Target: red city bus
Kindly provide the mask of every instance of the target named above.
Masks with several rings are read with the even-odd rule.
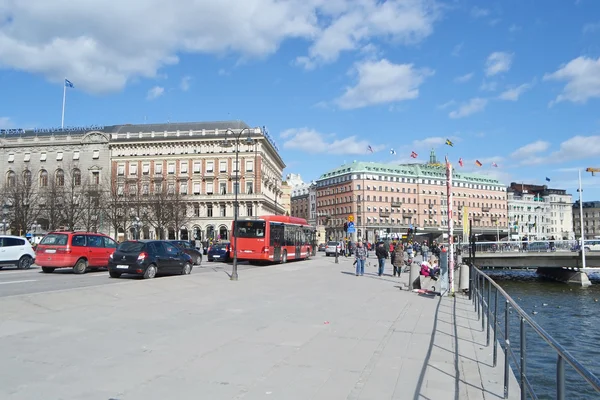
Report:
[[[234,235],[237,235],[237,260],[248,260],[252,262],[261,262],[284,263],[290,260],[308,259],[312,254],[316,244],[316,229],[307,223],[305,219],[294,217],[274,215],[267,215],[256,218],[240,219],[237,222],[237,229],[232,225],[232,236],[230,242],[233,246],[235,242]],[[236,249],[232,249],[232,257]]]

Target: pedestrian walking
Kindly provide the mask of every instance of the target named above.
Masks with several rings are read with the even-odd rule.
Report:
[[[382,276],[384,271],[385,265],[385,259],[388,258],[389,254],[387,250],[384,246],[384,242],[380,242],[382,243],[379,243],[376,249],[376,256],[378,260],[378,276]]]
[[[366,257],[367,255],[367,251],[365,247],[363,247],[362,241],[358,241],[355,252],[356,275],[357,276],[363,276],[364,274],[364,270]]]
[[[394,252],[393,252],[391,257],[393,268],[393,275],[395,278],[396,274],[399,278],[404,262],[404,249],[402,245],[403,244],[397,244],[394,248]]]
[[[422,258],[423,260],[427,260],[429,255],[429,248],[427,244],[427,241],[424,241],[421,247]]]

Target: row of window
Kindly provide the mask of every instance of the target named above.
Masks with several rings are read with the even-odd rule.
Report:
[[[422,184],[445,186],[446,184],[446,180],[439,180],[423,178],[412,178],[393,176],[376,176],[364,174],[348,176],[334,178],[316,183],[318,187],[324,187],[354,180],[369,180],[393,182],[401,183]],[[456,181],[451,182],[453,187],[460,187],[474,189],[506,192],[506,187],[498,185],[489,185],[472,183],[460,182]],[[360,185],[358,185],[358,190],[360,190]]]
[[[179,174],[188,174],[189,161],[179,161]],[[192,170],[194,174],[202,173],[202,161],[194,161],[193,163]],[[214,173],[215,162],[209,159],[206,163],[205,173]],[[138,163],[130,163],[128,174],[134,176],[138,174]],[[254,160],[245,160],[245,172],[254,172]],[[219,163],[219,172],[224,173],[228,172],[228,164],[227,160],[221,160]],[[159,175],[163,173],[163,167],[162,163],[154,163],[154,174]],[[176,163],[170,163],[167,164],[167,174],[176,174]],[[145,162],[142,166],[142,175],[149,175],[151,165]],[[117,173],[120,177],[125,175],[125,165],[120,164],[117,168]],[[233,161],[233,172],[239,172],[240,161]]]
[[[232,194],[238,193],[253,194],[254,192],[254,185],[252,181],[245,181],[245,192],[238,191],[239,183],[235,182],[232,184],[233,190]],[[218,195],[224,195],[228,194],[228,182],[219,182],[218,189]],[[178,184],[179,194],[185,195],[189,195],[189,188],[187,183],[183,182]],[[195,181],[191,186],[192,190],[192,194],[198,195],[201,194],[201,183]],[[214,194],[215,186],[213,182],[206,182],[205,190],[205,194],[211,195]],[[127,192],[131,195],[137,195],[138,189],[138,184],[129,184],[127,187]],[[150,183],[142,183],[141,188],[141,195],[150,195]],[[168,194],[174,194],[176,189],[176,183],[173,182],[168,183],[166,188]],[[153,188],[155,193],[160,193],[163,189],[162,182],[155,182]],[[124,195],[126,186],[123,184],[118,186],[118,195]]]
[[[56,161],[63,161],[64,157],[64,152],[59,150],[56,154]],[[48,152],[41,152],[40,155],[39,161],[43,162],[47,161],[48,156]],[[97,160],[100,158],[100,150],[92,150],[92,159]],[[78,151],[73,151],[72,158],[74,160],[80,160],[80,151],[76,150]],[[15,154],[11,152],[8,156],[8,163],[14,163],[15,159]],[[30,162],[31,158],[31,153],[25,153],[23,160],[25,162]]]
[[[49,187],[49,174],[47,170],[41,169],[38,173],[37,178],[39,187]],[[77,167],[71,171],[70,179],[68,183],[69,185],[80,186],[82,178],[81,172]],[[54,173],[54,185],[61,187],[65,186],[65,171],[62,169],[57,169]],[[6,177],[6,183],[8,187],[14,187],[17,182],[17,175],[15,171],[8,171]],[[91,180],[92,184],[100,184],[100,171],[91,171]],[[22,174],[22,178],[24,182],[32,182],[32,172],[26,169]]]

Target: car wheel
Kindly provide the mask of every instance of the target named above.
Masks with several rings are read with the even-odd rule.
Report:
[[[86,260],[82,259],[79,259],[73,268],[73,272],[76,274],[83,274],[86,272],[87,268],[88,265]]]
[[[122,274],[114,271],[109,271],[109,274],[111,278],[120,278],[121,275]]]
[[[155,265],[151,265],[149,266],[148,266],[143,276],[144,279],[151,279],[155,277],[157,272],[157,269]]]
[[[42,271],[45,273],[50,273],[54,272],[55,268],[51,267],[42,267]]]
[[[18,263],[18,269],[28,269],[31,267],[32,263],[32,258],[30,257],[31,256],[25,255],[21,257]]]
[[[281,261],[281,263],[287,263],[287,251],[284,250],[282,254]]]
[[[201,265],[202,261],[202,257],[201,256],[197,256],[196,258],[195,265]]]
[[[188,275],[190,274],[192,269],[192,265],[188,263],[184,263],[186,264],[183,266],[181,274],[184,275]]]

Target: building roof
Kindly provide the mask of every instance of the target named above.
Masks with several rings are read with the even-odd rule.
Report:
[[[600,201],[584,201],[582,205],[582,208],[600,208]],[[578,200],[574,202],[573,207],[575,208],[579,208],[579,200]]]
[[[536,195],[545,196],[553,194],[558,195],[567,195],[566,190],[562,189],[554,189],[550,188],[546,185],[539,185],[511,182],[511,183],[507,191],[516,193],[520,195],[525,194],[532,194]]]
[[[319,177],[319,181],[352,173],[388,174],[419,178],[424,177],[442,179],[446,179],[446,170],[444,165],[440,164],[421,164],[417,163],[411,164],[392,164],[369,162],[361,162],[356,161],[343,165],[323,174]],[[467,173],[463,173],[455,168],[453,170],[453,179],[483,184],[504,186],[499,180],[485,175]]]
[[[217,130],[225,130],[227,129],[238,130],[246,128],[250,128],[244,121],[233,121],[186,122],[161,123],[149,124],[138,124],[100,125],[94,125],[62,128],[58,127],[27,129],[13,129],[0,131],[0,136],[20,136],[24,137],[31,136],[44,136],[63,135],[84,134],[93,131],[98,131],[111,134],[126,133],[152,132],[177,131],[186,131]]]

